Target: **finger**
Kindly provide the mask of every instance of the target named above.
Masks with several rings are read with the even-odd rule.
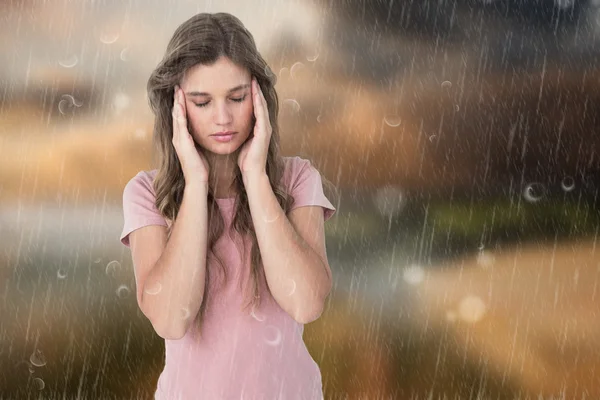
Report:
[[[179,91],[179,101],[182,108],[183,115],[187,120],[187,107],[185,95],[183,89],[179,88],[178,93]]]
[[[254,111],[256,119],[256,122],[261,130],[265,127],[265,122],[264,107],[262,102],[261,95],[258,83],[255,79],[254,81],[253,86],[253,95]]]
[[[261,88],[260,87],[257,82],[257,85],[260,97],[261,107],[263,111],[263,117],[264,125],[265,129],[270,130],[270,123],[268,111],[268,106],[265,98]]]
[[[179,132],[178,117],[178,107],[177,92],[177,88],[176,86],[174,93],[174,100],[172,112],[173,128],[173,141],[177,141],[179,137],[178,130]]]

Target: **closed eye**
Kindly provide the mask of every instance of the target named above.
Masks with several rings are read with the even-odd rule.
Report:
[[[244,101],[246,97],[246,95],[242,96],[244,97],[238,98],[231,98],[230,100],[234,101],[235,102],[240,103]],[[208,102],[197,104],[199,103],[193,103],[198,107],[203,107],[207,106],[210,102],[209,100]]]

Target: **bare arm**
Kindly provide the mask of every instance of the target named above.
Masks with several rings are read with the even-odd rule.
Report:
[[[138,277],[138,302],[141,310],[148,317],[157,333],[165,339],[178,339],[184,336],[199,310],[204,295],[207,251],[207,198],[208,188],[205,181],[192,185],[186,185],[179,213],[173,225],[171,235],[157,261],[144,273],[141,263],[136,266],[136,273]],[[132,252],[135,266],[136,253],[141,254],[145,250],[143,241],[137,242],[139,230],[131,233]],[[146,246],[151,244],[147,241]]]

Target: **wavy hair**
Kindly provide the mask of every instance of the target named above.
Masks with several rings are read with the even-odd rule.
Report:
[[[158,169],[153,185],[156,195],[155,204],[160,213],[171,223],[177,218],[183,195],[185,184],[184,175],[172,142],[173,134],[171,109],[174,103],[174,86],[179,83],[188,69],[198,64],[210,65],[223,55],[239,66],[247,68],[256,79],[266,99],[272,132],[266,163],[266,173],[278,202],[286,214],[290,210],[294,200],[281,183],[284,169],[283,159],[280,155],[280,139],[278,121],[279,103],[275,89],[276,77],[258,51],[253,37],[238,18],[228,13],[200,13],[187,20],[177,28],[169,42],[164,56],[152,73],[147,84],[148,99],[155,117],[153,133],[154,159]],[[242,259],[245,266],[246,243],[244,239],[249,237],[251,244],[251,276],[253,295],[243,308],[260,306],[259,275],[264,274],[261,257],[249,207],[247,194],[244,188],[241,172],[236,168],[234,186],[237,190],[231,227],[241,236],[244,250]],[[214,256],[221,267],[225,281],[227,280],[227,272],[222,260],[214,250],[215,243],[224,232],[224,222],[220,213],[215,211],[218,207],[215,198],[214,188],[209,186],[208,197],[208,229],[205,291],[209,292],[210,272],[208,259]],[[204,315],[208,296],[204,296],[195,322],[200,326]],[[239,280],[241,290],[243,280]]]

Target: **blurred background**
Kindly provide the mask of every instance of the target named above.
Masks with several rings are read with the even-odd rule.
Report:
[[[600,223],[600,0],[424,0],[188,1],[94,1],[14,0],[0,3],[0,399],[151,399],[164,363],[164,344],[137,307],[130,251],[120,243],[123,186],[140,170],[150,170],[152,117],[145,92],[146,81],[176,27],[197,12],[230,12],[239,17],[253,34],[260,50],[277,76],[283,153],[311,159],[322,175],[335,184],[339,192],[338,212],[326,225],[328,255],[335,283],[322,317],[305,327],[304,336],[309,351],[322,370],[325,399],[600,399],[599,233]]]

